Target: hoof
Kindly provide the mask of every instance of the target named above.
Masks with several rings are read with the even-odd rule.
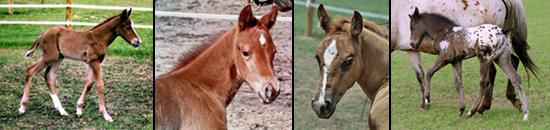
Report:
[[[527,121],[529,116],[529,114],[527,112],[525,115],[524,113],[523,120],[523,121]]]
[[[424,99],[421,105],[421,106],[424,110],[428,110],[429,108],[429,101],[426,99]]]
[[[462,116],[464,112],[465,108],[460,108],[459,111],[459,116]]]
[[[469,118],[473,116],[475,112],[470,111],[468,112],[466,117]]]
[[[18,110],[18,114],[24,114],[25,113],[25,109],[23,108],[19,108]]]
[[[113,120],[110,115],[106,114],[103,115],[103,116],[106,121],[109,122],[113,122]]]

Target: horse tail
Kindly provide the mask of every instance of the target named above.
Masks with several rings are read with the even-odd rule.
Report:
[[[506,16],[503,28],[503,30],[508,30],[504,32],[510,32],[510,39],[513,50],[525,68],[531,72],[535,77],[535,78],[540,80],[537,75],[540,72],[539,69],[528,54],[527,50],[530,48],[527,42],[527,28],[524,10],[523,3],[522,5],[521,0],[502,0],[506,7]]]
[[[518,38],[514,38],[513,35],[514,33],[518,33],[517,30],[513,29],[504,31],[503,30],[504,34],[510,33],[513,34],[509,37],[508,41],[512,43],[512,47],[515,53],[524,67],[528,73],[527,75],[529,81],[529,72],[530,72],[534,75],[537,80],[541,80],[538,77],[539,72],[540,74],[540,70],[538,67],[534,62],[529,55],[527,51],[529,48],[526,41],[520,40]]]
[[[27,58],[27,59],[31,57],[32,57],[33,54],[35,50],[38,46],[42,40],[40,39],[42,39],[42,35],[40,35],[35,41],[29,50],[29,52],[28,50],[25,54],[25,58]]]

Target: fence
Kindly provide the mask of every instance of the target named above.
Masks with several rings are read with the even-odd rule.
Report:
[[[295,4],[299,5],[304,6],[307,8],[307,12],[306,29],[303,36],[310,37],[312,33],[312,29],[313,15],[314,9],[317,9],[319,5],[315,3],[315,0],[307,0],[306,2],[297,0],[295,0],[294,3]],[[325,9],[327,10],[336,12],[349,14],[353,14],[353,10],[348,9],[344,8],[341,8],[328,5],[324,5]],[[385,20],[389,20],[389,17],[386,15],[379,14],[367,12],[359,11],[360,12],[362,16],[378,19]]]
[[[66,15],[65,22],[40,21],[0,21],[0,24],[30,24],[47,25],[52,24],[56,25],[63,24],[67,26],[68,28],[72,28],[72,25],[93,26],[97,25],[95,23],[76,22],[72,22],[73,20],[73,15],[72,8],[96,9],[109,10],[122,10],[130,8],[134,11],[153,11],[153,8],[146,8],[136,7],[138,8],[130,7],[108,6],[83,5],[76,4],[72,4],[74,0],[67,0],[67,4],[13,4],[13,0],[8,0],[8,4],[6,5],[0,5],[0,8],[8,8],[8,11],[9,15],[13,15],[13,8],[66,8]],[[151,28],[152,30],[153,26],[151,25],[134,25],[135,28]],[[43,0],[41,0],[40,3],[43,3]]]

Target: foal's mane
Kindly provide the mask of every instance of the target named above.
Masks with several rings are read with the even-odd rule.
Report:
[[[209,38],[208,38],[200,44],[196,46],[187,53],[183,55],[182,55],[178,58],[178,62],[173,66],[171,71],[169,72],[175,71],[187,65],[197,58],[199,56],[208,48],[214,44],[217,40],[227,32],[229,32],[227,30],[223,30],[209,36]]]
[[[388,30],[380,25],[377,24],[373,22],[365,20],[363,20],[363,28],[373,34],[381,38],[382,39],[388,39]],[[344,31],[344,28],[345,24],[350,24],[352,23],[348,20],[342,17],[338,17],[332,24],[332,26],[335,30],[335,32],[346,32],[348,31]],[[368,33],[366,32],[362,33],[366,35]]]
[[[118,17],[119,16],[121,15],[119,13],[118,15],[112,16],[108,18],[108,19],[103,21],[92,28],[91,30],[93,30],[105,24],[113,19]]]

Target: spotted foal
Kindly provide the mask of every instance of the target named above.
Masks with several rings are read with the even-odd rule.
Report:
[[[528,120],[528,105],[519,74],[516,71],[511,61],[512,51],[510,40],[506,32],[496,25],[486,24],[468,28],[459,26],[452,21],[445,17],[437,14],[419,14],[417,9],[411,16],[411,45],[418,47],[424,37],[430,37],[435,40],[434,46],[439,55],[432,67],[428,70],[424,86],[425,91],[423,103],[428,104],[430,83],[431,79],[435,72],[439,70],[446,65],[450,63],[455,67],[455,81],[460,84],[457,88],[461,97],[461,113],[463,112],[464,106],[464,98],[462,92],[461,69],[461,62],[472,57],[476,56],[480,62],[480,74],[481,72],[480,90],[475,99],[474,103],[468,113],[468,117],[473,116],[480,106],[480,99],[483,99],[482,95],[490,84],[490,77],[489,79],[490,67],[493,62],[497,63],[511,81],[516,91],[519,95],[521,104],[521,109],[524,114],[524,120]]]

